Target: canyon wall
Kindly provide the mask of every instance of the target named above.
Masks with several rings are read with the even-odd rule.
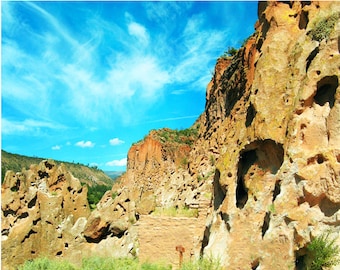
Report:
[[[339,244],[340,206],[340,139],[340,100],[339,77],[340,73],[339,36],[340,29],[339,18],[340,4],[335,2],[292,2],[288,3],[276,2],[259,2],[259,20],[256,26],[256,33],[248,39],[245,45],[231,61],[220,59],[216,67],[215,76],[208,86],[203,136],[198,143],[208,149],[218,149],[219,154],[214,179],[213,213],[210,217],[204,249],[205,255],[212,254],[220,258],[228,269],[303,269],[303,258],[306,253],[306,248],[312,239],[324,232],[330,232]]]

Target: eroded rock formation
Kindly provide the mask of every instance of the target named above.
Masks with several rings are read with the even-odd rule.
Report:
[[[313,238],[323,232],[330,231],[339,241],[340,177],[339,151],[340,147],[339,134],[340,106],[339,91],[339,37],[340,27],[338,18],[330,27],[328,36],[321,39],[313,38],[313,32],[320,31],[320,22],[330,21],[333,16],[339,18],[339,3],[321,2],[293,2],[289,3],[275,2],[266,3],[262,2],[259,5],[259,20],[256,26],[256,32],[247,42],[225,69],[223,75],[220,70],[209,85],[205,117],[204,132],[207,148],[215,147],[220,150],[214,182],[214,210],[206,237],[205,254],[213,253],[221,257],[227,269],[285,269],[300,267],[301,258],[306,252],[306,247]]]

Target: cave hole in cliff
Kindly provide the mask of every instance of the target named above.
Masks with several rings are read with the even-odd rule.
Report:
[[[247,110],[245,125],[247,127],[249,127],[252,123],[255,117],[257,112],[252,104],[250,102],[250,104]]]
[[[335,74],[334,76],[327,76],[321,79],[317,84],[317,91],[314,97],[314,100],[318,105],[323,106],[328,102],[331,109],[334,105],[335,101],[335,96],[336,90],[338,87],[339,81],[338,83],[338,78]]]
[[[262,227],[262,239],[267,231],[268,231],[270,222],[270,212],[266,212],[266,214],[264,218],[264,221]]]
[[[33,221],[33,225],[37,225],[38,222],[41,221],[41,218],[39,218]]]
[[[37,232],[35,232],[35,231],[31,229],[21,242],[22,243],[32,235],[35,234],[37,234]]]
[[[50,175],[46,172],[40,170],[39,169],[38,174],[41,180],[42,179],[46,177],[47,179],[49,176]]]
[[[28,212],[24,212],[19,216],[17,217],[20,219],[21,219],[25,218],[29,216],[29,213]]]
[[[236,206],[241,209],[244,207],[247,202],[248,198],[248,189],[246,185],[246,181],[251,181],[252,177],[256,174],[263,175],[268,172],[272,174],[276,174],[283,162],[284,154],[282,144],[279,144],[272,140],[268,139],[262,140],[255,141],[249,144],[241,151],[238,166],[237,178],[236,195]]]
[[[306,270],[305,260],[307,252],[305,247],[301,248],[296,251],[295,252],[295,264],[296,270]]]
[[[319,52],[319,47],[316,47],[309,55],[306,60],[306,72],[307,72],[311,63],[316,56]]]
[[[13,192],[17,192],[19,190],[20,186],[20,181],[18,178],[14,186],[13,186],[9,189]]]
[[[9,214],[10,215],[15,216],[16,213],[17,212],[11,209],[6,209],[8,210],[3,210],[3,213],[6,218]]]
[[[257,158],[255,150],[251,150],[246,152],[241,155],[239,164],[238,169],[238,175],[236,191],[236,206],[241,209],[244,207],[248,199],[248,190],[245,185],[244,181],[244,177],[253,163],[255,163],[255,162]]]
[[[299,25],[298,25],[300,30],[305,29],[306,29],[309,21],[308,15],[308,11],[306,11],[302,10],[300,16],[299,21]]]
[[[273,203],[276,198],[281,192],[281,181],[279,180],[280,181],[276,181],[273,193],[273,197],[272,201]]]
[[[320,201],[319,206],[320,210],[323,212],[326,217],[330,217],[332,216],[340,210],[340,203],[335,203],[331,201],[326,197]]]
[[[44,162],[45,167],[49,169],[49,170],[53,168],[55,166],[47,161]]]
[[[260,269],[260,262],[258,257],[257,259],[252,262],[251,265],[251,270],[256,270]]]
[[[221,217],[222,219],[225,223],[226,227],[228,231],[229,233],[231,229],[230,223],[229,221],[230,221],[229,215],[226,213],[222,213],[221,211]]]
[[[28,208],[31,208],[35,206],[36,204],[37,198],[37,194],[33,199],[28,202]]]
[[[206,226],[204,231],[202,243],[200,251],[200,256],[203,257],[204,249],[208,244],[209,243],[210,233],[210,226]]]
[[[221,173],[220,172],[217,168],[215,171],[213,186],[214,188],[214,210],[217,210],[222,203],[225,198],[226,194],[226,192],[222,186],[221,185],[219,180],[220,180]]]

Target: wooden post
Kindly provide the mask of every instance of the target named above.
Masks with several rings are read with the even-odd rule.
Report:
[[[181,245],[177,245],[179,246],[176,246],[176,251],[180,252],[179,253],[179,267],[181,268],[183,261],[183,253],[185,252],[185,248]]]

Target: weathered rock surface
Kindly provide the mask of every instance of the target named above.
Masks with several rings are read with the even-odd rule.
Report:
[[[2,269],[16,269],[17,265],[22,264],[27,260],[43,256],[63,258],[79,265],[83,257],[94,256],[113,256],[117,257],[128,256],[135,237],[129,236],[134,233],[132,229],[130,234],[126,234],[123,240],[122,236],[128,227],[127,221],[120,219],[122,210],[115,215],[109,213],[99,216],[95,210],[91,214],[87,199],[87,186],[82,186],[80,182],[69,173],[63,165],[57,166],[53,160],[46,160],[37,165],[32,165],[30,169],[21,173],[7,172],[2,188],[2,199],[1,203],[2,217],[2,248],[1,253]],[[113,208],[107,208],[107,212]]]
[[[73,234],[68,230],[89,216],[90,212],[87,200],[87,191],[86,186],[82,187],[79,181],[67,172],[63,165],[57,167],[53,161],[49,160],[45,160],[38,165],[32,165],[30,170],[19,173],[7,172],[2,188],[2,269],[10,268],[28,259],[44,255],[63,256],[67,249],[75,240],[77,233]]]
[[[206,111],[204,117],[204,136],[199,143],[206,149],[219,149],[219,155],[214,178],[214,211],[210,218],[204,251],[206,255],[211,253],[220,258],[228,269],[289,269],[300,266],[301,258],[306,252],[306,246],[315,236],[330,230],[333,237],[339,238],[339,217],[340,173],[339,150],[340,97],[339,80],[340,71],[339,38],[340,29],[339,20],[332,25],[328,37],[318,40],[311,38],[320,21],[339,13],[340,7],[339,3],[321,2],[294,2],[290,3],[272,2],[268,3],[260,2],[259,7],[259,19],[255,33],[227,66],[223,73],[219,70],[208,87]]]

